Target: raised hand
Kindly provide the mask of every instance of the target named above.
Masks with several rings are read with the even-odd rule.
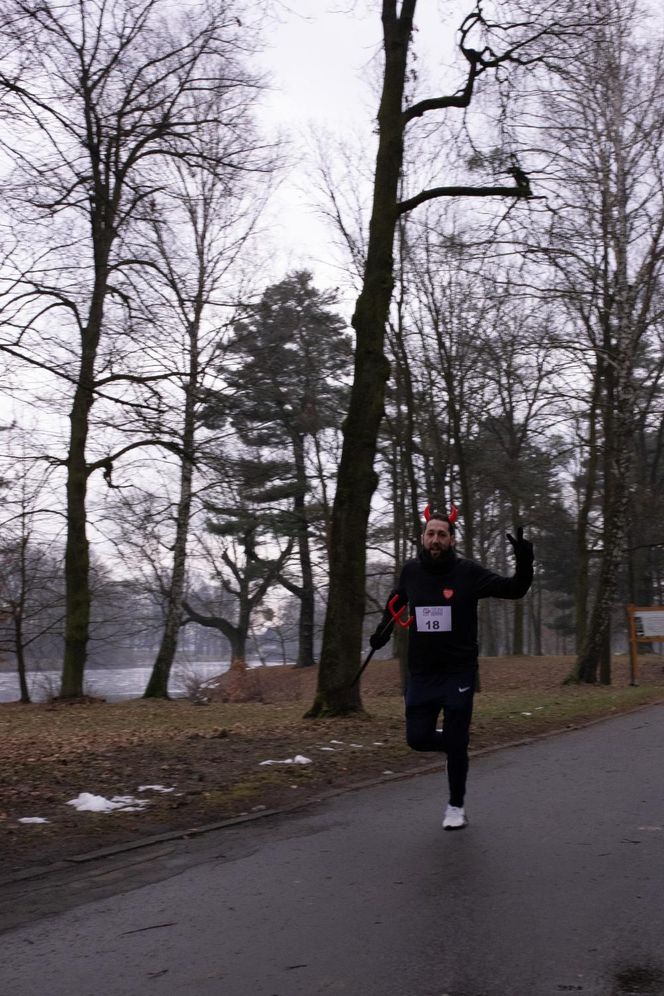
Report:
[[[519,526],[517,529],[516,539],[512,534],[508,533],[505,535],[512,546],[516,560],[532,564],[534,559],[533,544],[523,537],[523,527]]]

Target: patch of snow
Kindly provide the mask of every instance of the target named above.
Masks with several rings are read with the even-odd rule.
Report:
[[[148,804],[147,800],[138,799],[132,796],[115,796],[110,800],[105,797],[82,791],[75,799],[69,800],[66,804],[72,806],[82,812],[109,812],[114,810],[133,811],[141,811]]]
[[[24,824],[44,824],[49,822],[49,820],[44,818],[36,817],[25,817],[23,818],[19,818],[17,822]]]
[[[303,765],[312,763],[311,759],[306,758],[302,755],[296,755],[295,757],[283,760],[267,760],[258,763],[261,765],[284,764],[298,764]]]
[[[175,787],[165,787],[161,785],[142,785],[144,786],[139,786],[137,790],[138,792],[151,791],[162,793],[170,793],[175,791]]]

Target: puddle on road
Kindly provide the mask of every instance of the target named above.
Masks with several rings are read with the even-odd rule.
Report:
[[[615,973],[614,980],[614,986],[610,996],[664,996],[664,971],[657,968],[645,966],[628,966]]]

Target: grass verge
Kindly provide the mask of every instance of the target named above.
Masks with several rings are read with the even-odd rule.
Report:
[[[0,776],[0,852],[6,871],[152,835],[289,806],[391,774],[413,772],[436,760],[407,750],[403,736],[403,708],[395,662],[378,662],[368,672],[362,695],[368,714],[335,720],[304,720],[316,675],[296,675],[303,687],[292,690],[291,702],[214,702],[204,707],[181,701],[138,700],[122,703],[87,702],[75,705],[0,705],[0,733],[3,743],[3,764]],[[630,686],[624,661],[616,661],[613,686],[566,686],[561,683],[569,668],[569,658],[504,658],[482,663],[482,692],[476,696],[471,750],[486,749],[573,727],[664,700],[664,661],[653,659],[639,686]],[[149,801],[142,812],[80,813],[66,804],[83,791],[109,798],[144,792]],[[292,668],[270,677],[275,683],[293,679]],[[25,817],[49,820],[40,824],[20,824]],[[294,763],[299,755],[310,763]]]

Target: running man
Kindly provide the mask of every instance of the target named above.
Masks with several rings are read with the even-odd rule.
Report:
[[[419,555],[404,564],[396,590],[391,593],[382,620],[369,641],[374,651],[389,642],[394,625],[392,610],[401,611],[404,623],[408,605],[409,625],[408,671],[405,698],[406,734],[408,746],[417,751],[444,752],[447,756],[449,798],[442,824],[445,830],[461,829],[468,824],[464,806],[468,765],[469,735],[478,662],[478,600],[488,597],[519,599],[529,591],[533,576],[533,546],[523,535],[523,529],[519,526],[516,537],[506,534],[513,548],[516,562],[515,573],[509,577],[496,574],[474,561],[459,556],[455,549],[455,529],[456,511],[454,507],[449,515],[425,511],[426,522]],[[442,732],[436,729],[441,710],[443,714]]]

